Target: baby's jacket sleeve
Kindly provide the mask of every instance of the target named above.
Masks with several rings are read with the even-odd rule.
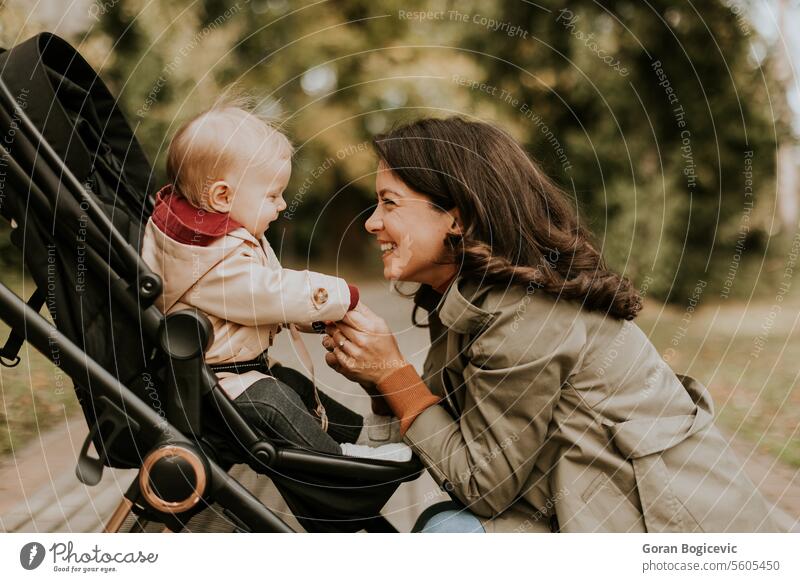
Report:
[[[358,291],[354,287],[352,292],[346,281],[340,278],[311,271],[286,269],[282,267],[270,247],[266,245],[268,264],[264,265],[255,254],[263,251],[247,244],[243,244],[201,278],[189,292],[189,303],[209,314],[242,325],[252,326],[285,323],[309,324],[318,321],[337,321],[343,318],[353,303],[358,301]]]

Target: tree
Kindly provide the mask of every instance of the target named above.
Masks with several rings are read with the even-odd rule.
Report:
[[[745,247],[759,259],[771,228],[777,144],[791,138],[785,92],[771,73],[770,58],[755,62],[753,48],[762,42],[736,6],[710,1],[701,6],[660,0],[649,2],[619,0],[610,2],[574,2],[564,9],[561,3],[505,3],[496,15],[497,21],[516,24],[530,33],[528,45],[478,30],[464,38],[466,46],[496,57],[501,66],[486,67],[488,83],[518,94],[564,144],[570,165],[561,164],[546,133],[529,126],[523,132],[530,147],[575,195],[585,218],[594,226],[611,262],[647,285],[655,295],[683,302],[701,279],[718,291],[722,290],[746,225]]]
[[[511,131],[575,199],[582,220],[594,230],[608,260],[658,297],[683,302],[701,279],[709,290],[738,289],[729,275],[738,255],[759,262],[771,244],[777,145],[791,141],[787,98],[767,45],[747,19],[741,0],[714,0],[700,4],[632,0],[556,2],[403,1],[291,2],[284,0],[178,0],[168,3],[139,0],[104,2],[97,21],[76,42],[117,93],[160,173],[169,136],[183,119],[209,105],[234,82],[258,98],[263,109],[279,113],[297,151],[287,198],[291,211],[270,230],[273,242],[298,262],[320,258],[376,265],[361,225],[372,201],[375,161],[368,140],[398,121],[426,115],[460,114],[491,120]]]

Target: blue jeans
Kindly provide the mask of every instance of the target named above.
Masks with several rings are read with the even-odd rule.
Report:
[[[450,501],[445,501],[434,505],[426,509],[419,517],[412,531],[418,533],[485,533],[485,530],[477,516],[457,503]]]

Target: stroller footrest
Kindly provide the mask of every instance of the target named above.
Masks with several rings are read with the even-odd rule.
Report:
[[[338,477],[345,481],[350,481],[362,483],[367,482],[375,483],[397,481],[403,482],[413,480],[421,474],[423,466],[417,457],[413,457],[410,461],[400,462],[353,457],[329,455],[309,451],[290,449],[279,449],[271,467],[286,472],[296,471],[306,474],[313,474],[330,477]]]

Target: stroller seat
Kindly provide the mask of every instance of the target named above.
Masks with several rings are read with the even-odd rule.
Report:
[[[143,232],[154,205],[151,166],[108,88],[81,55],[62,38],[42,33],[0,54],[0,124],[6,137],[0,145],[0,157],[6,179],[0,194],[0,214],[13,225],[11,237],[37,287],[27,302],[0,284],[0,315],[13,331],[0,352],[1,361],[14,360],[24,339],[70,375],[90,431],[78,461],[77,477],[89,485],[98,483],[104,467],[135,468],[140,471],[105,530],[117,532],[130,513],[178,532],[197,513],[215,504],[240,531],[292,531],[290,527],[229,474],[232,466],[243,464],[271,479],[302,526],[309,531],[393,531],[379,511],[401,483],[417,478],[424,468],[416,457],[405,463],[330,455],[286,447],[253,430],[221,388],[203,357],[214,333],[206,317],[190,309],[165,316],[153,305],[161,290],[161,281],[138,256]],[[46,304],[53,324],[37,313]],[[92,458],[88,452],[91,442],[100,455]]]

